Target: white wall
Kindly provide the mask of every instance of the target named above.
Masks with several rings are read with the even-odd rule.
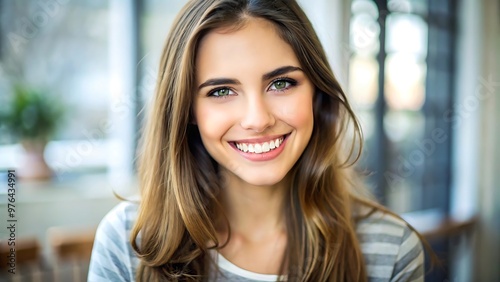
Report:
[[[347,86],[349,58],[349,27],[351,12],[351,0],[298,0],[302,8],[303,8],[316,31],[327,54],[331,66],[337,79],[345,90]]]
[[[467,217],[473,214],[478,214],[479,220],[478,231],[472,261],[465,267],[475,264],[473,278],[463,278],[459,268],[454,281],[496,281],[500,275],[498,264],[500,260],[500,158],[500,81],[500,6],[499,1],[482,0],[478,1],[461,0],[459,4],[458,14],[457,61],[456,97],[455,108],[458,118],[455,128],[454,145],[452,212],[457,217]]]
[[[478,173],[477,169],[479,161],[480,141],[477,137],[480,133],[480,115],[479,98],[475,94],[475,90],[480,84],[482,54],[480,52],[484,35],[477,31],[482,29],[481,16],[481,7],[472,1],[461,1],[458,11],[457,34],[456,74],[455,109],[456,118],[453,127],[454,138],[453,143],[453,153],[454,159],[452,163],[453,168],[451,209],[454,216],[466,218],[477,212],[477,201]]]
[[[483,84],[483,94],[485,98],[481,101],[480,132],[480,163],[478,167],[479,183],[479,188],[478,192],[480,219],[476,265],[477,265],[475,281],[498,281],[500,274],[500,150],[500,15],[500,1],[481,0],[482,8],[481,29],[483,36],[483,45],[479,51],[482,55],[481,66],[481,75],[487,82]]]

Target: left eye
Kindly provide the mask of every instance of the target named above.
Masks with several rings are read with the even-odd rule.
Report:
[[[281,91],[285,90],[294,85],[292,81],[284,80],[277,80],[273,82],[268,90]]]

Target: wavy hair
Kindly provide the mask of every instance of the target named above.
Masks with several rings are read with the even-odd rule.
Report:
[[[250,18],[262,18],[272,23],[281,38],[291,46],[302,68],[315,87],[314,102],[314,126],[311,138],[305,150],[290,172],[291,186],[286,197],[287,231],[286,265],[282,263],[282,274],[288,275],[288,281],[367,281],[365,264],[355,230],[355,206],[381,207],[359,195],[357,189],[363,186],[359,184],[350,164],[359,158],[361,139],[360,127],[342,89],[334,76],[320,42],[309,20],[296,2],[289,0],[194,0],[188,2],[175,20],[167,39],[161,60],[156,91],[139,153],[139,173],[141,189],[141,201],[136,222],[131,233],[132,246],[141,260],[136,275],[137,281],[187,281],[206,280],[213,268],[209,250],[220,248],[225,244],[218,241],[213,218],[222,214],[218,197],[222,184],[218,176],[218,165],[203,147],[197,127],[192,123],[195,89],[195,59],[200,40],[210,31],[224,27],[239,28]],[[347,129],[353,129],[354,135],[346,139]],[[207,246],[208,242],[215,242],[214,246]]]

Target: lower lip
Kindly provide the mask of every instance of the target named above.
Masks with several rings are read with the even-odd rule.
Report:
[[[251,161],[269,161],[274,159],[279,156],[284,149],[285,146],[289,135],[286,135],[281,145],[277,148],[268,152],[258,154],[254,153],[246,153],[240,150],[236,147],[234,143],[230,143],[233,148],[242,156],[247,159]]]

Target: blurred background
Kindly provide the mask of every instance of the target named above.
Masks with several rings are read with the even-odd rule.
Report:
[[[444,264],[428,273],[428,281],[500,281],[500,145],[500,44],[500,0],[301,0],[301,4],[316,28],[337,77],[346,91],[362,123],[365,145],[359,169],[366,177],[371,190],[381,202],[404,217],[427,237]],[[60,0],[0,0],[0,172],[0,220],[5,226],[8,219],[16,218],[17,275],[8,274],[8,240],[12,235],[8,229],[0,228],[0,280],[23,279],[27,281],[85,281],[89,254],[95,229],[100,220],[118,201],[114,193],[130,198],[136,193],[135,152],[144,115],[144,107],[154,91],[161,49],[172,22],[186,0],[94,0],[82,1]],[[9,170],[16,175],[15,193],[9,188]],[[8,208],[9,198],[15,198],[14,218]]]

